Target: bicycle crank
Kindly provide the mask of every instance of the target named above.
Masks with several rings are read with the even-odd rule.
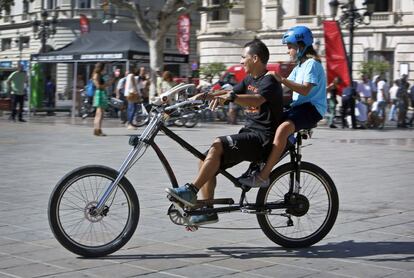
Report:
[[[167,214],[172,222],[177,225],[189,225],[189,216],[183,216],[183,210],[174,203],[172,204],[171,204],[168,210]]]
[[[182,209],[181,208],[177,209],[177,205],[178,204],[174,203],[170,205],[170,206],[167,213],[173,223],[177,225],[184,226],[186,231],[194,232],[198,230],[198,226],[194,225],[190,222],[190,216],[185,216],[181,213]]]

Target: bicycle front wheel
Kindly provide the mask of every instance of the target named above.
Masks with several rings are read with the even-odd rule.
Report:
[[[50,198],[48,212],[50,226],[57,240],[68,250],[79,255],[87,257],[97,257],[107,255],[116,251],[126,244],[135,231],[138,223],[140,210],[138,198],[132,184],[124,177],[122,178],[113,194],[109,198],[102,212],[98,214],[94,213],[94,209],[108,187],[117,177],[118,172],[108,167],[91,165],[79,168],[74,170],[65,176],[56,186]]]
[[[324,238],[329,232],[333,226],[337,216],[339,204],[337,191],[333,181],[326,172],[319,167],[313,164],[305,162],[301,162],[300,181],[300,193],[294,196],[288,194],[289,188],[295,171],[293,163],[288,163],[279,167],[272,172],[270,179],[271,185],[267,188],[260,188],[257,195],[256,204],[265,207],[273,203],[284,203],[291,207],[279,212],[273,211],[269,214],[261,214],[257,215],[258,222],[262,230],[270,240],[286,248],[298,248],[311,246]]]

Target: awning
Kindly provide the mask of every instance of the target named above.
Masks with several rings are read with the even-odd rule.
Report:
[[[82,35],[69,44],[55,51],[31,55],[31,61],[46,63],[61,63],[111,61],[124,61],[128,60],[133,61],[149,62],[149,50],[148,43],[140,37],[133,31],[97,31]],[[172,53],[164,53],[164,63],[188,63],[188,55]]]

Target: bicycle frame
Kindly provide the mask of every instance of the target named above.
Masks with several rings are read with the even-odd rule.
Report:
[[[174,173],[167,159],[154,140],[160,130],[163,133],[199,159],[204,160],[206,156],[164,125],[164,119],[166,115],[163,113],[158,113],[150,122],[141,135],[137,135],[131,136],[129,142],[133,147],[122,164],[118,171],[119,173],[115,181],[111,183],[102,197],[99,201],[95,211],[97,213],[101,213],[105,206],[105,204],[116,189],[118,183],[132,166],[135,162],[134,161],[142,149],[151,146],[160,160],[169,178],[171,183],[174,188],[178,188],[178,183]],[[274,209],[281,209],[290,207],[286,202],[278,202],[272,203],[260,208],[254,203],[245,203],[246,194],[250,189],[250,187],[246,187],[241,184],[238,179],[222,168],[217,172],[223,175],[237,187],[242,189],[239,203],[235,205],[233,199],[218,199],[212,204],[225,204],[229,206],[214,208],[203,208],[199,210],[185,210],[183,214],[190,215],[195,215],[216,212],[218,213],[223,212],[240,211],[255,213],[266,213]],[[291,181],[289,193],[298,193],[300,188],[299,186],[300,178],[300,170],[302,134],[298,133],[295,143],[291,143],[281,158],[282,159],[290,153],[291,161],[295,166],[295,172],[291,172]]]

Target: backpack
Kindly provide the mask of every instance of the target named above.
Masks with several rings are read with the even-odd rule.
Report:
[[[93,97],[95,92],[96,88],[92,79],[91,79],[87,82],[86,89],[86,95],[89,97]]]

